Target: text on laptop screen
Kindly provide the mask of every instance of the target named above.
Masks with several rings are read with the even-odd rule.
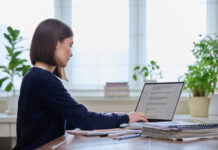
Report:
[[[138,112],[143,112],[146,116],[149,119],[153,119],[172,120],[172,118],[173,118],[178,101],[183,87],[184,82],[174,82],[170,83],[147,83],[145,84],[140,97],[136,110]]]

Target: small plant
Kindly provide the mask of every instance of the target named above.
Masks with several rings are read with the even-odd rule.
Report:
[[[20,31],[12,28],[12,27],[9,26],[7,29],[8,33],[4,33],[4,36],[7,41],[8,41],[9,45],[5,45],[5,47],[8,53],[6,57],[6,58],[9,62],[8,65],[0,65],[0,70],[5,73],[6,73],[6,76],[2,78],[0,78],[0,88],[2,87],[3,83],[7,81],[7,84],[4,90],[7,92],[13,91],[13,95],[15,95],[14,78],[16,75],[22,78],[31,66],[30,65],[26,65],[27,60],[19,58],[23,51],[24,50],[23,47],[17,47],[18,43],[20,43],[23,39],[22,35],[21,37],[20,35]]]
[[[158,77],[159,75],[161,79],[162,77],[162,73],[161,73],[159,65],[156,65],[158,64],[154,61],[152,60],[151,59],[150,64],[146,65],[141,65],[143,66],[137,65],[136,68],[135,66],[133,70],[134,70],[133,78],[136,82],[138,78],[138,76],[142,76],[143,77],[143,81],[146,82],[148,76],[149,76],[151,81],[153,79],[152,76],[154,71],[156,71],[158,75]]]
[[[214,33],[214,36],[207,35],[204,37],[198,42],[193,42],[194,46],[194,48],[192,51],[193,55],[196,57],[196,61],[194,65],[190,65],[188,68],[188,72],[183,75],[180,79],[184,80],[185,84],[184,88],[189,90],[192,94],[192,96],[207,96],[210,94],[214,94],[215,90],[216,90],[216,86],[218,74],[218,35]],[[202,35],[199,36],[202,37]]]

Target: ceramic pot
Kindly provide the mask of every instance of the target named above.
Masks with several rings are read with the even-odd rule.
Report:
[[[191,116],[194,117],[208,117],[208,110],[210,102],[210,98],[208,97],[190,97],[192,98],[188,98],[189,111]]]

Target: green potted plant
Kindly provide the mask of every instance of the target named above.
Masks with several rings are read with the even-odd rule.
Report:
[[[184,89],[188,90],[190,93],[190,97],[188,100],[189,108],[191,116],[196,116],[203,117],[208,116],[208,109],[210,101],[210,100],[209,96],[215,93],[218,74],[218,35],[214,34],[213,36],[207,35],[203,38],[200,34],[200,38],[201,38],[199,42],[193,42],[194,46],[194,48],[192,52],[196,59],[196,62],[188,67],[188,72],[184,74],[181,78],[183,79],[185,84]]]
[[[0,88],[3,88],[3,84],[5,83],[5,85],[6,85],[3,90],[7,91],[5,92],[11,92],[12,90],[12,94],[8,99],[8,113],[12,113],[12,111],[16,111],[16,108],[17,106],[10,105],[10,104],[15,102],[13,101],[17,101],[18,97],[15,95],[14,78],[16,76],[23,77],[28,70],[31,66],[26,64],[28,60],[20,58],[20,56],[24,50],[23,47],[20,47],[18,46],[21,41],[23,41],[23,37],[21,36],[20,35],[20,31],[12,28],[12,27],[9,26],[7,29],[7,33],[4,33],[4,36],[8,43],[8,45],[5,45],[6,51],[7,49],[7,54],[6,59],[8,60],[8,64],[6,65],[0,65],[0,71],[5,73],[4,74],[2,74],[6,76],[1,76],[0,81]]]
[[[142,77],[144,82],[155,82],[155,80],[153,78],[153,74],[155,71],[157,76],[158,75],[161,79],[162,77],[162,73],[161,73],[159,65],[157,65],[157,62],[153,60],[152,59],[148,65],[141,65],[141,66],[139,65],[135,66],[133,70],[134,72],[133,76],[132,76],[135,81],[137,81],[139,77]]]

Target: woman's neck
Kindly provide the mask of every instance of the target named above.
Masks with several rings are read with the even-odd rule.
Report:
[[[52,66],[47,64],[43,62],[36,62],[34,65],[34,67],[36,67],[44,69],[49,71],[50,72],[54,72],[54,71],[56,67],[57,66]]]

